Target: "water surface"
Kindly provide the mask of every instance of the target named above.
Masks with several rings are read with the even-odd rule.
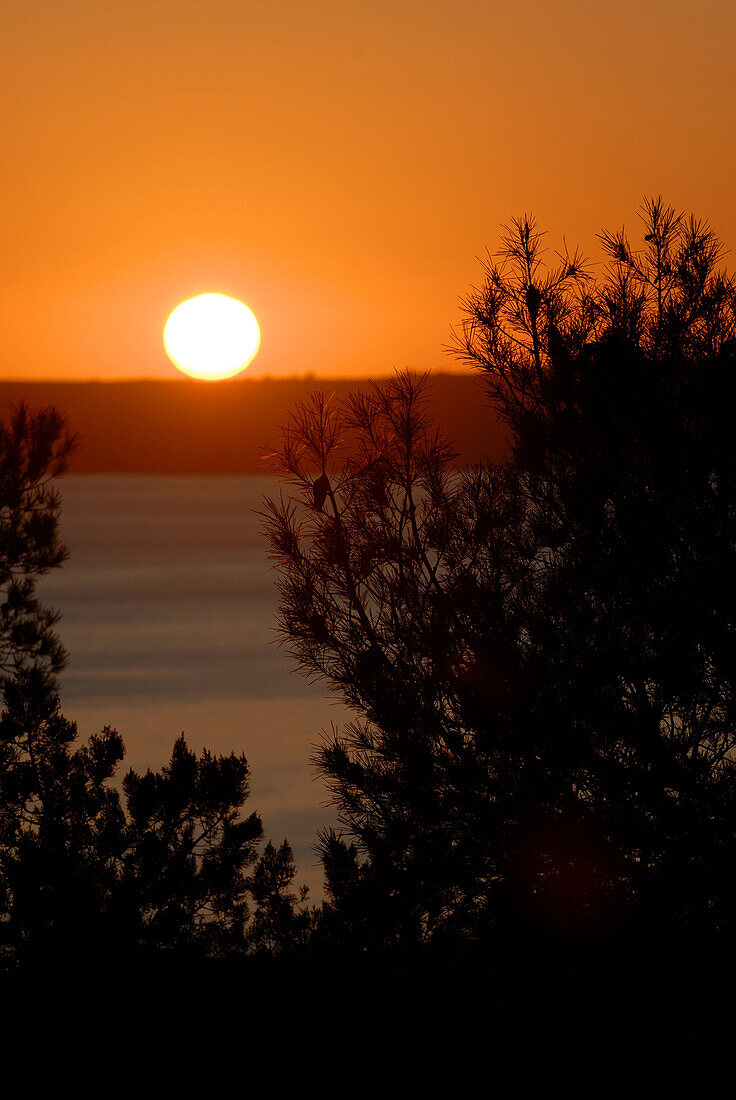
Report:
[[[83,738],[107,724],[119,729],[127,745],[126,767],[161,767],[182,730],[193,748],[246,753],[252,774],[250,808],[261,812],[266,835],[277,841],[286,835],[294,847],[301,879],[317,891],[321,878],[312,849],[317,828],[334,821],[323,786],[308,761],[319,732],[346,714],[324,688],[309,685],[275,643],[276,596],[273,571],[256,512],[265,494],[278,494],[280,484],[271,477],[181,477],[86,475],[62,479],[62,535],[71,552],[67,563],[40,583],[41,598],[62,611],[59,633],[70,657],[62,679],[62,702],[66,716],[77,721]]]

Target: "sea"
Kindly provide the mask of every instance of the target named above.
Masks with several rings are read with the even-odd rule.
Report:
[[[191,748],[219,753],[245,753],[251,771],[251,793],[246,809],[261,814],[265,836],[277,843],[287,837],[295,853],[298,884],[308,884],[313,901],[322,897],[322,874],[314,849],[318,829],[335,823],[335,812],[310,757],[323,732],[349,719],[347,710],[324,684],[310,684],[277,643],[275,570],[268,557],[260,514],[265,496],[278,496],[282,485],[272,476],[170,476],[88,475],[67,476],[58,483],[62,496],[61,535],[71,554],[63,566],[40,580],[40,599],[62,612],[57,630],[70,657],[60,680],[63,713],[77,723],[81,739],[109,725],[123,736],[127,754],[121,770],[159,768],[167,761],[174,740],[183,732]]]

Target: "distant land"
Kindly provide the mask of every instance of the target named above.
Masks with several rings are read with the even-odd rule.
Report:
[[[279,445],[281,429],[295,405],[316,390],[334,394],[338,401],[356,389],[367,389],[371,383],[359,380],[324,380],[308,377],[279,379],[265,378],[206,383],[183,380],[152,380],[109,382],[0,382],[0,418],[5,420],[12,406],[22,401],[33,408],[52,404],[65,414],[80,443],[71,463],[71,473],[180,474],[227,475],[269,473],[274,467],[264,456]],[[428,410],[436,421],[444,425],[461,465],[502,454],[505,436],[478,377],[468,374],[432,374],[428,394]]]

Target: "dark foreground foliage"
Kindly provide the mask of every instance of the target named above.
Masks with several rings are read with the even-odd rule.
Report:
[[[59,496],[50,481],[63,471],[74,444],[61,417],[51,408],[34,414],[20,407],[0,430],[0,659],[4,705],[0,718],[0,969],[93,965],[164,951],[214,957],[235,951],[288,949],[302,943],[311,919],[300,897],[289,890],[296,870],[288,843],[257,853],[263,830],[257,813],[243,814],[249,791],[249,772],[245,756],[191,752],[183,736],[175,742],[169,763],[158,772],[126,773],[121,787],[113,782],[125,752],[122,737],[109,727],[79,745],[76,725],[61,714],[55,678],[66,657],[53,630],[58,615],[39,604],[34,591],[37,577],[62,563],[67,554],[58,537]]]
[[[735,614],[736,459],[732,430],[736,399],[735,291],[733,281],[719,269],[720,246],[707,225],[677,215],[657,199],[644,207],[644,241],[637,252],[623,233],[602,235],[610,266],[596,283],[576,255],[546,267],[540,237],[529,218],[515,222],[479,288],[471,294],[457,342],[510,433],[507,457],[463,472],[452,467],[450,447],[425,414],[422,381],[404,373],[337,407],[321,395],[295,413],[279,459],[294,491],[269,506],[269,532],[281,582],[281,626],[286,645],[309,674],[328,680],[357,713],[352,725],[325,738],[315,759],[334,796],[343,831],[322,836],[321,851],[329,896],[321,931],[330,939],[365,949],[451,938],[525,934],[530,943],[556,929],[584,936],[605,928],[612,935],[635,916],[639,926],[713,936],[736,924]]]
[[[650,1076],[660,1085],[675,1075],[681,1088],[689,1065],[696,1063],[701,1088],[712,1068],[730,1057],[733,1022],[732,997],[736,960],[726,944],[711,952],[698,945],[619,936],[602,945],[558,935],[521,944],[502,939],[371,953],[232,956],[222,961],[162,952],[93,971],[74,965],[0,976],[0,995],[13,1010],[6,1037],[17,1031],[27,1040],[30,1019],[35,1043],[43,1039],[45,1055],[60,1041],[59,1065],[82,1075],[96,1064],[103,1073],[120,1058],[120,1075],[138,1080],[164,1073],[167,1081],[225,1081],[244,1064],[255,1080],[260,1072],[329,1097],[479,1095],[563,1086],[566,1095],[612,1095],[616,1085],[633,1091]]]
[[[214,756],[205,749],[199,756],[189,749],[183,736],[176,741],[168,764],[159,771],[127,772],[120,787],[112,782],[125,751],[121,736],[109,727],[79,746],[76,726],[61,715],[58,699],[43,672],[31,670],[20,673],[5,686],[5,708],[0,718],[0,961],[8,968],[58,965],[63,960],[83,966],[86,959],[100,963],[163,950],[212,957],[248,950],[285,950],[303,941],[311,918],[290,888],[296,870],[286,841],[278,851],[270,842],[258,857],[262,828],[259,815],[242,813],[249,794],[249,771],[244,755]]]
[[[61,565],[68,553],[58,537],[59,495],[53,480],[65,471],[75,443],[63,417],[53,407],[33,413],[22,405],[13,412],[8,424],[0,423],[0,674],[6,675],[31,663],[55,672],[63,666],[65,654],[53,629],[59,614],[41,606],[36,597],[35,584],[38,577]]]

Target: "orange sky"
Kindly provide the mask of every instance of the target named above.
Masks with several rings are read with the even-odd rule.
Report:
[[[459,315],[458,301],[480,274],[476,256],[496,244],[499,224],[525,210],[534,211],[555,246],[563,237],[593,251],[598,228],[635,223],[634,211],[645,194],[661,192],[669,202],[708,218],[730,248],[736,246],[736,76],[736,4],[731,0],[627,0],[599,4],[574,0],[119,0],[6,0],[2,5],[2,269],[0,273],[1,378],[175,377],[161,346],[162,325],[177,302],[202,291],[219,290],[247,301],[261,322],[264,343],[248,374],[381,374],[403,365],[422,369],[452,365],[442,350]]]

